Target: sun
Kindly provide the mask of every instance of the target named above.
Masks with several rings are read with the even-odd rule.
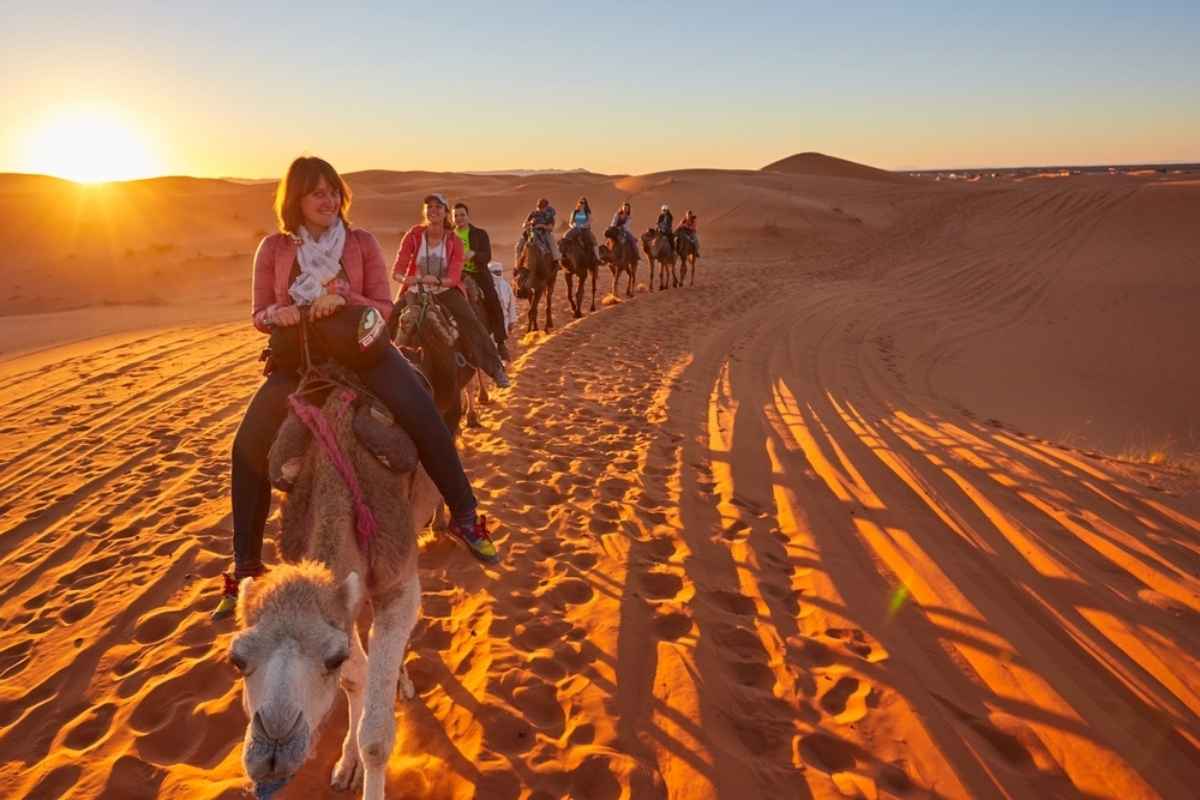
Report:
[[[74,108],[53,114],[31,130],[27,138],[25,163],[26,171],[52,175],[83,183],[94,183],[139,178],[162,174],[161,164],[149,141],[117,113],[106,109]]]

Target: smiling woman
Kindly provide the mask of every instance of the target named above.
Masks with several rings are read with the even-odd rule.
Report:
[[[53,116],[31,129],[26,141],[24,171],[52,175],[84,183],[91,183],[147,177],[162,174],[161,164],[149,143],[132,127],[115,114],[103,110],[87,109],[72,109]]]

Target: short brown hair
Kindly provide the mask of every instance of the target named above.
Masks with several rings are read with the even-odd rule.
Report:
[[[303,196],[313,191],[323,177],[331,188],[340,193],[339,219],[348,224],[348,213],[351,203],[351,192],[349,187],[329,162],[317,157],[301,157],[295,158],[277,188],[274,206],[280,231],[294,235],[303,221],[300,201]]]

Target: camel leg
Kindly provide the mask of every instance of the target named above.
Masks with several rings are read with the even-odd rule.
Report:
[[[359,756],[358,733],[364,706],[364,689],[367,679],[367,659],[356,625],[350,637],[350,657],[342,669],[339,683],[347,695],[349,711],[349,724],[343,743],[341,755],[332,772],[330,785],[336,790],[345,791],[353,788],[361,783],[363,776],[362,763]]]
[[[463,388],[463,393],[465,396],[467,426],[473,428],[480,427],[480,422],[477,411],[474,393],[471,390],[471,384],[478,380],[482,388],[482,381],[477,370]]]
[[[648,265],[650,273],[648,283],[648,288],[650,292],[654,292],[654,283],[655,263],[653,259],[648,259]]]
[[[690,285],[694,287],[694,283],[696,275],[696,269],[697,269],[695,256],[691,257],[691,280]]]
[[[476,370],[476,379],[478,383],[478,395],[477,399],[479,404],[488,405],[491,403],[490,397],[482,370]]]
[[[548,290],[546,294],[546,322],[543,330],[548,332],[553,329],[552,309],[552,305],[553,290],[558,276],[555,274],[551,276]]]
[[[592,297],[591,308],[591,312],[596,312],[596,286],[598,278],[598,266],[591,270]]]
[[[533,290],[529,305],[527,332],[537,331],[537,310],[540,299],[540,290]]]
[[[365,706],[358,732],[360,752],[364,768],[363,800],[383,800],[385,793],[386,769],[395,741],[395,706],[398,682],[401,694],[410,700],[416,692],[402,666],[408,641],[419,614],[420,589],[415,560],[400,592],[384,607],[377,609],[370,633]]]
[[[574,277],[572,272],[568,271],[566,275],[567,287],[567,293],[568,303],[576,317],[580,316],[579,310],[576,306],[573,295],[574,288],[573,290]]]

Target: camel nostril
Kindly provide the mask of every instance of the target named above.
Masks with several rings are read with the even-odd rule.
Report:
[[[292,718],[290,724],[278,724],[277,720],[287,718],[278,716],[274,717],[270,725],[259,710],[255,712],[252,719],[252,732],[255,737],[265,741],[277,744],[288,742],[298,734],[303,723],[303,709],[298,709]]]
[[[303,711],[298,709],[296,716],[285,737],[285,739],[289,739],[298,734],[299,730],[303,723]]]

